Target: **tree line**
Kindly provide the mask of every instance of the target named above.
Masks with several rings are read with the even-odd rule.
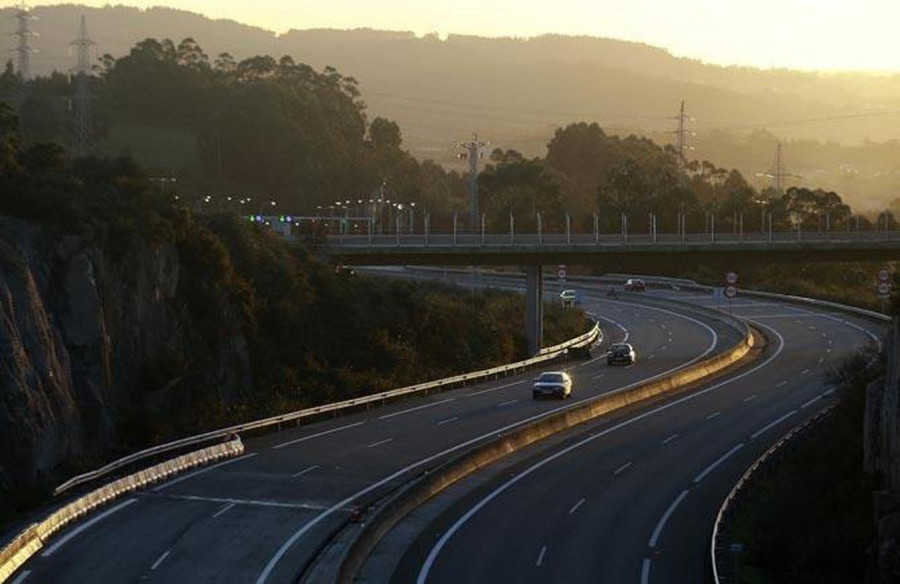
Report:
[[[192,38],[176,44],[169,39],[140,41],[123,57],[102,56],[92,79],[98,136],[103,136],[119,125],[180,129],[195,137],[198,170],[178,183],[180,192],[196,201],[209,194],[255,193],[255,202],[245,207],[231,204],[233,210],[253,212],[271,198],[284,213],[335,214],[334,202],[344,202],[361,214],[372,214],[371,200],[411,201],[430,213],[437,228],[449,226],[454,212],[466,223],[466,176],[429,161],[419,161],[403,148],[401,128],[393,121],[378,117],[370,119],[358,82],[330,67],[318,71],[289,57],[258,56],[238,61],[227,53],[209,57]],[[622,213],[629,215],[629,231],[647,231],[654,213],[659,230],[674,232],[683,214],[689,231],[720,230],[764,231],[771,215],[772,229],[819,228],[873,227],[870,218],[857,216],[836,192],[795,186],[779,193],[772,188],[757,190],[737,170],[718,167],[713,162],[681,159],[675,149],[642,137],[609,135],[596,123],[575,123],[557,130],[543,157],[529,158],[514,150],[494,149],[479,179],[480,206],[492,231],[507,230],[511,214],[518,230],[534,230],[539,212],[546,230],[560,229],[569,214],[576,229],[592,231],[595,213],[604,232],[620,231]],[[73,91],[67,76],[57,74],[29,82],[19,112],[26,141],[68,143],[68,114],[59,102]],[[10,64],[0,78],[0,96],[24,92]],[[424,213],[412,218],[414,229],[421,230]],[[893,225],[893,214],[882,216],[885,225]]]

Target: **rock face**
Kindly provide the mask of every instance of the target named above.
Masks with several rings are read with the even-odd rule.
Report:
[[[216,307],[218,317],[216,335],[202,334],[183,299],[182,286],[190,277],[174,245],[149,246],[135,245],[111,255],[79,237],[57,238],[26,222],[0,217],[0,487],[19,489],[33,485],[87,459],[107,455],[129,433],[125,422],[136,413],[150,418],[194,399],[199,388],[224,404],[252,384],[248,349],[237,309],[223,298]]]

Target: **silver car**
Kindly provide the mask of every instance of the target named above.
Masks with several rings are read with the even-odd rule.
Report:
[[[557,397],[561,399],[565,399],[571,397],[572,393],[572,379],[567,373],[559,371],[552,371],[550,372],[545,372],[535,379],[533,386],[533,398],[538,399],[544,397]]]

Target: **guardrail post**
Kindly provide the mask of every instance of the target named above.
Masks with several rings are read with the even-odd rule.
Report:
[[[510,246],[514,245],[514,217],[512,213],[510,212],[509,216],[510,236]]]
[[[653,237],[652,240],[655,245],[657,242],[657,218],[656,214],[651,214],[652,232]]]
[[[565,216],[566,218],[566,229],[567,241],[567,245],[571,245],[571,218],[569,213],[567,212]]]
[[[628,234],[627,215],[622,212],[621,217],[622,231],[623,243],[627,244],[628,238]]]

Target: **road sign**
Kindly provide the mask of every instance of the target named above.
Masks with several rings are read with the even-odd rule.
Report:
[[[878,273],[878,278],[879,282],[887,283],[890,279],[890,271],[886,268],[881,268]]]
[[[730,271],[726,273],[725,278],[726,283],[732,286],[736,285],[738,281],[738,276],[736,272]]]
[[[558,279],[562,281],[566,280],[567,276],[567,266],[561,263],[558,267]]]
[[[879,282],[877,289],[879,295],[883,297],[888,297],[891,293],[891,285],[887,282]]]
[[[730,285],[724,288],[724,294],[727,298],[732,299],[736,297],[738,293],[737,287]]]

